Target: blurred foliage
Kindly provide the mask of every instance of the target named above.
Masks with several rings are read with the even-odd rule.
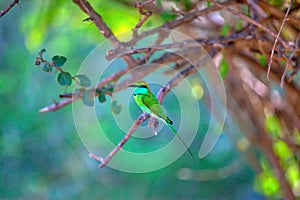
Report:
[[[222,135],[213,151],[204,159],[195,164],[186,152],[180,159],[163,169],[154,172],[143,174],[130,174],[116,171],[107,167],[102,169],[95,168],[98,163],[88,157],[88,153],[77,135],[70,106],[52,113],[39,114],[38,109],[52,102],[51,98],[55,98],[65,90],[57,85],[57,80],[48,73],[43,73],[34,66],[34,60],[40,49],[45,48],[50,55],[64,55],[68,60],[68,72],[63,73],[75,74],[83,60],[91,50],[104,39],[92,23],[81,21],[87,17],[76,5],[69,1],[60,0],[50,1],[24,1],[20,0],[21,8],[15,7],[6,15],[0,19],[0,101],[1,105],[0,122],[1,134],[0,139],[1,165],[0,199],[125,199],[183,199],[265,199],[259,192],[272,198],[280,198],[280,186],[276,176],[265,158],[261,156],[260,165],[263,169],[257,175],[244,160],[226,134]],[[140,16],[133,6],[131,1],[112,1],[100,0],[91,2],[96,10],[102,14],[103,18],[116,34],[130,30],[135,26]],[[281,136],[282,129],[276,116],[266,116],[265,128],[274,138],[275,142],[273,148],[285,169],[288,180],[294,188],[299,188],[300,182],[299,165],[285,142],[276,138]],[[197,152],[209,123],[210,112],[205,105],[200,102],[201,114],[200,130],[191,148],[193,152]],[[98,98],[99,102],[104,102],[101,106],[102,115],[118,114],[122,110],[122,106],[116,101],[105,97],[103,89]],[[164,22],[176,18],[174,14],[165,11],[156,14],[148,20],[145,26],[158,26]],[[128,148],[140,148],[150,141],[129,140]],[[162,145],[174,136],[170,134],[163,139],[154,138],[149,145]],[[89,87],[90,83],[84,75],[75,75],[83,87]],[[175,2],[187,11],[191,8],[191,2],[187,0],[179,1]],[[222,173],[221,169],[238,161],[238,168],[229,169],[229,175]],[[225,77],[228,71],[228,64],[222,58],[221,71],[221,77]],[[179,173],[186,168],[195,170],[195,176],[188,180],[184,179],[189,173]],[[60,72],[57,79],[61,85],[69,85],[70,77],[66,79]],[[88,92],[82,100],[88,105],[95,105]],[[122,134],[111,135],[112,142],[117,143],[123,138]],[[199,83],[195,83],[194,89],[204,94],[204,86]],[[112,132],[118,132],[117,128],[108,123],[102,129],[108,129]],[[229,30],[227,26],[221,29],[222,35],[227,35]],[[0,8],[7,6],[8,1],[0,1]],[[210,173],[216,175],[212,178],[205,179],[205,175]],[[281,5],[282,1],[269,1],[275,5]],[[50,72],[52,68],[47,65],[43,70]],[[134,111],[137,117],[140,113],[138,109]],[[267,62],[264,57],[260,57],[263,63]],[[110,106],[104,105],[106,101],[110,101]],[[152,160],[148,162],[160,162],[160,160]],[[52,62],[60,60],[57,56]],[[202,100],[203,94],[196,98]],[[237,29],[242,28],[238,24]],[[176,110],[176,106],[170,109]],[[299,135],[298,131],[295,136]]]

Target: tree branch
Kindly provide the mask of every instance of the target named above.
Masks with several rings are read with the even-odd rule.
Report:
[[[260,108],[266,105],[262,105],[258,107],[259,103],[255,103],[250,100],[249,96],[255,97],[253,93],[249,92],[250,88],[245,84],[247,77],[242,77],[241,69],[236,65],[239,65],[240,63],[231,62],[231,70],[226,79],[225,83],[231,95],[232,94],[234,99],[238,105],[238,112],[234,114],[235,118],[239,118],[243,117],[249,120],[245,126],[243,131],[244,131],[248,139],[250,139],[252,144],[259,147],[270,162],[279,180],[282,190],[284,199],[292,200],[296,199],[292,191],[292,189],[285,177],[285,173],[283,168],[280,163],[280,161],[276,154],[274,153],[272,144],[272,140],[266,131],[264,121],[263,111]],[[266,94],[260,98],[262,102],[268,98],[270,94]],[[234,56],[231,55],[231,60],[234,60]],[[243,83],[243,87],[238,86]],[[230,110],[233,111],[233,109]]]
[[[134,32],[143,25],[146,21],[152,14],[152,12],[150,11],[145,12],[143,9],[143,5],[153,2],[155,0],[149,0],[141,3],[137,1],[139,0],[135,0],[136,2],[135,6],[140,14],[141,16],[145,16],[143,17],[141,17],[139,23],[136,25],[134,30],[135,30]]]
[[[77,4],[85,13],[89,15],[90,18],[89,19],[93,21],[93,22],[97,27],[102,35],[106,38],[110,40],[113,45],[117,47],[119,45],[119,41],[115,36],[111,30],[106,24],[103,20],[101,16],[95,11],[88,1],[84,0],[73,0],[73,2]]]
[[[131,136],[138,127],[142,122],[149,118],[149,115],[145,115],[143,114],[139,116],[139,117],[134,123],[131,127],[127,134],[125,136],[118,144],[106,157],[106,158],[99,157],[95,155],[92,153],[89,154],[90,157],[102,163],[97,167],[101,168],[105,166],[112,158],[122,147]]]
[[[79,6],[85,13],[89,15],[89,19],[93,21],[93,22],[97,27],[102,35],[106,38],[110,40],[112,44],[116,47],[119,46],[120,42],[115,36],[111,30],[106,24],[103,20],[101,16],[96,12],[90,4],[90,3],[85,0],[73,0],[73,2]],[[136,66],[137,64],[135,60],[131,57],[129,56],[125,56],[124,59],[127,64],[129,67]]]
[[[19,6],[19,0],[14,0],[12,3],[0,12],[0,18],[6,14],[14,5],[18,4]]]
[[[71,103],[81,99],[82,95],[82,92],[74,92],[76,93],[68,94],[67,98],[69,98],[67,100],[63,100],[60,102],[56,102],[50,105],[40,109],[39,112],[44,113],[57,110],[66,106]],[[103,86],[104,86],[110,82],[118,80],[118,79],[129,71],[129,68],[126,68],[113,74],[105,78],[98,83],[95,87],[90,89],[90,93],[96,90],[97,89],[101,90]],[[181,57],[176,54],[169,52],[167,52],[160,57],[152,61],[151,63],[158,63],[162,65],[177,61],[177,60],[182,59]],[[155,70],[157,68],[149,68],[148,71],[144,71],[145,75]],[[99,95],[96,92],[95,95]],[[122,89],[120,86],[119,90]],[[118,90],[114,90],[117,91],[119,91]],[[183,56],[185,55],[184,53]]]
[[[233,14],[241,18],[245,21],[250,23],[260,28],[269,34],[273,37],[276,38],[277,36],[273,31],[256,21],[244,15],[238,11],[235,10],[227,6],[221,4],[212,0],[206,0],[212,3],[218,7],[224,9]],[[291,50],[293,50],[293,48],[285,41],[281,38],[278,38],[278,39],[286,49]]]
[[[275,48],[281,33],[286,20],[287,20],[287,17],[291,8],[292,4],[292,2],[294,1],[290,0],[290,2],[287,10],[285,15],[283,19],[279,30],[274,42],[271,53],[270,60],[268,65],[267,76],[269,80],[269,75],[271,67],[274,54]],[[283,85],[284,84],[280,85],[283,86]]]
[[[82,98],[82,92],[76,92],[69,95],[68,94],[68,99],[60,101],[61,102],[54,102],[54,103],[39,110],[40,113],[44,113],[57,110],[68,105],[69,104],[78,100]],[[103,86],[104,86],[110,82],[118,79],[126,73],[129,69],[127,67],[126,69],[119,71],[109,76],[102,80],[93,88],[88,91],[93,92],[94,92],[95,95],[99,95],[93,91],[97,90],[95,89],[99,89],[101,90]]]
[[[187,41],[180,42],[178,43],[174,42],[174,43],[158,45],[149,47],[134,49],[126,50],[122,51],[114,52],[110,50],[108,54],[105,58],[108,60],[111,60],[116,58],[134,54],[144,53],[148,53],[152,51],[170,49],[177,49],[175,48],[181,49],[185,49],[191,47],[199,47],[200,43],[202,45],[216,45],[216,44],[220,45],[220,44],[224,45],[232,41],[237,40],[243,38],[247,36],[251,33],[251,29],[249,28],[245,28],[244,30],[238,33],[234,33],[228,36],[221,36],[213,38],[206,39],[202,39]]]
[[[220,9],[214,5],[203,10],[198,10],[188,13],[180,18],[167,22],[164,24],[156,28],[146,31],[143,32],[138,35],[136,35],[130,40],[126,42],[122,42],[117,48],[113,50],[109,50],[109,54],[112,54],[117,53],[121,50],[122,51],[127,47],[131,47],[135,45],[141,39],[154,34],[161,33],[163,29],[164,30],[169,29],[173,29],[183,24],[189,23],[190,22],[200,16],[202,16],[206,15],[211,12],[218,10]],[[236,2],[232,0],[228,0],[220,5],[230,5],[235,3]]]
[[[101,157],[97,156],[92,153],[89,154],[90,157],[102,163],[97,167],[101,168],[105,166],[113,157],[122,147],[131,136],[141,123],[150,117],[150,115],[148,114],[141,114],[137,120],[136,119],[133,125],[132,125],[130,129],[125,136],[111,152],[104,159]],[[170,90],[172,88],[179,84],[180,81],[185,77],[197,71],[195,67],[191,65],[191,66],[181,72],[161,88],[157,94],[156,98],[159,100],[160,104],[161,104],[164,97]]]

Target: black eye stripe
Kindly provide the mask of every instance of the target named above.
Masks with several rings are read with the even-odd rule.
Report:
[[[147,86],[143,85],[139,86],[137,87],[139,88],[147,88]]]

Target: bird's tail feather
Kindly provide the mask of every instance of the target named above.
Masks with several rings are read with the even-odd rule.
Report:
[[[184,145],[188,151],[191,156],[192,156],[193,160],[195,160],[195,158],[191,151],[187,145],[181,137],[180,137],[175,129],[171,124],[167,123],[166,122],[167,125],[177,137]]]

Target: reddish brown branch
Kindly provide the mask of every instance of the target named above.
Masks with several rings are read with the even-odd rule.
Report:
[[[292,66],[291,61],[291,60],[293,57],[295,53],[295,51],[293,51],[289,57],[290,58],[286,58],[284,55],[284,57],[286,60],[286,65],[283,73],[281,79],[280,83],[280,87],[283,88],[284,82],[285,77],[288,70],[288,68]]]
[[[242,118],[245,122],[245,119],[250,120],[242,126],[245,128],[243,130],[251,143],[259,147],[270,162],[279,180],[282,190],[283,195],[283,199],[289,199],[293,200],[296,199],[293,193],[292,189],[287,180],[285,176],[285,172],[283,168],[277,155],[274,153],[272,144],[273,144],[272,140],[270,136],[266,131],[264,121],[264,119],[261,108],[258,104],[250,100],[249,96],[254,96],[255,94],[251,92],[246,83],[246,78],[241,76],[241,71],[235,62],[231,62],[231,69],[226,78],[225,83],[230,93],[238,105],[239,106],[234,108],[237,109],[238,107],[238,112],[234,113],[234,115],[237,119]],[[230,57],[233,61],[235,53],[228,55],[227,53],[225,57]],[[266,95],[260,97],[262,101],[267,98],[268,98],[269,94],[264,94]],[[243,83],[243,87],[239,86]],[[233,108],[230,109],[233,111]]]
[[[105,57],[107,60],[111,60],[115,58],[122,57],[128,55],[143,53],[147,53],[158,50],[173,49],[185,49],[191,47],[199,47],[199,45],[225,45],[230,42],[233,41],[243,38],[244,38],[249,35],[250,31],[252,31],[248,28],[245,28],[244,30],[238,33],[235,33],[228,36],[221,36],[213,38],[205,39],[201,39],[188,41],[184,41],[176,43],[176,42],[168,44],[155,45],[150,47],[126,50],[114,52],[114,50],[112,50],[108,51],[108,55]]]
[[[133,124],[128,132],[125,136],[118,144],[108,155],[104,160],[102,157],[95,156],[95,155],[91,153],[90,156],[92,158],[97,160],[101,162],[101,164],[97,167],[101,168],[105,166],[112,158],[122,147],[131,136],[141,123],[146,120],[149,116],[146,116],[142,114],[137,120],[135,120],[134,124]]]
[[[63,107],[64,107],[69,104],[79,99],[80,98],[76,98],[74,97],[72,98],[63,100],[59,102],[54,102],[54,103],[39,110],[40,113],[44,113],[52,111],[55,111]]]
[[[89,15],[89,19],[92,20],[95,25],[96,25],[100,32],[103,36],[111,41],[113,45],[117,47],[119,43],[118,39],[116,38],[111,30],[102,19],[101,15],[98,14],[90,4],[90,3],[84,0],[73,0],[73,2],[77,4],[81,9],[83,11],[87,14]]]
[[[69,94],[68,97],[70,99],[63,100],[59,102],[56,102],[39,110],[40,113],[44,113],[57,110],[68,105],[69,104],[78,100],[81,99],[82,95],[82,92],[74,92],[76,93]],[[125,74],[128,70],[128,68],[125,69],[120,71],[119,71],[107,77],[99,82],[94,88],[90,89],[90,92],[92,92],[96,90],[97,89],[103,89],[101,88],[110,82],[118,79]],[[95,95],[99,95],[95,92],[94,93]],[[73,98],[70,98],[71,97]]]
[[[182,80],[186,77],[196,72],[197,72],[197,68],[194,67],[196,66],[190,65],[190,66],[183,70],[168,82],[165,86],[160,89],[156,97],[161,104],[164,97],[171,89],[172,88],[179,84],[181,80]]]
[[[201,10],[192,11],[188,13],[180,18],[167,22],[159,27],[146,31],[145,31],[134,37],[131,40],[127,42],[123,42],[121,46],[114,50],[110,50],[110,54],[117,52],[121,49],[134,46],[139,40],[148,36],[159,33],[163,30],[169,29],[173,29],[181,25],[186,24],[190,22],[200,16],[204,16],[211,12],[215,11],[220,9],[220,8],[215,6],[211,6],[211,7]],[[235,1],[228,0],[220,5],[231,5],[235,3]]]
[[[274,42],[271,53],[270,60],[268,65],[267,76],[269,80],[269,75],[271,67],[274,54],[277,43],[281,33],[286,20],[287,20],[288,15],[292,5],[292,2],[294,1],[290,0],[290,3],[287,10],[285,15],[283,19],[279,30]]]
[[[143,114],[139,116],[139,117],[134,123],[131,127],[127,134],[125,136],[118,144],[108,155],[106,158],[99,157],[95,155],[92,153],[90,153],[90,157],[102,163],[99,165],[99,169],[105,166],[112,158],[122,147],[131,136],[138,127],[142,122],[149,118],[149,115],[145,114]],[[183,78],[197,71],[197,70],[194,66],[190,66],[172,79],[164,86],[160,89],[157,95],[157,98],[161,104],[165,95],[169,92],[171,88],[175,87]]]
[[[274,32],[260,23],[244,15],[238,11],[235,10],[227,6],[221,4],[212,0],[207,0],[212,3],[216,6],[225,10],[226,10],[231,13],[239,17],[245,21],[254,25],[260,28],[269,34],[273,37],[276,38],[277,36]],[[293,50],[291,46],[285,41],[281,38],[279,37],[278,39],[286,49],[291,50]]]
[[[93,22],[97,27],[102,35],[106,38],[110,40],[112,44],[116,47],[119,46],[120,42],[115,36],[112,31],[106,24],[103,20],[100,14],[98,14],[90,4],[90,3],[84,0],[73,0],[73,2],[77,4],[85,13],[89,15],[89,20],[92,20]],[[124,59],[128,66],[128,67],[132,67],[137,65],[135,60],[131,57],[129,56],[125,56]]]
[[[0,18],[6,14],[10,9],[14,7],[14,5],[18,4],[19,6],[19,0],[14,0],[12,3],[0,12]]]
[[[152,12],[150,11],[145,12],[143,9],[143,5],[153,2],[155,0],[149,0],[141,3],[136,0],[136,4],[135,6],[140,14],[141,16],[145,16],[143,17],[141,17],[139,23],[135,26],[135,30],[139,28],[143,25],[148,18],[152,15]],[[133,32],[136,33],[135,31]]]

